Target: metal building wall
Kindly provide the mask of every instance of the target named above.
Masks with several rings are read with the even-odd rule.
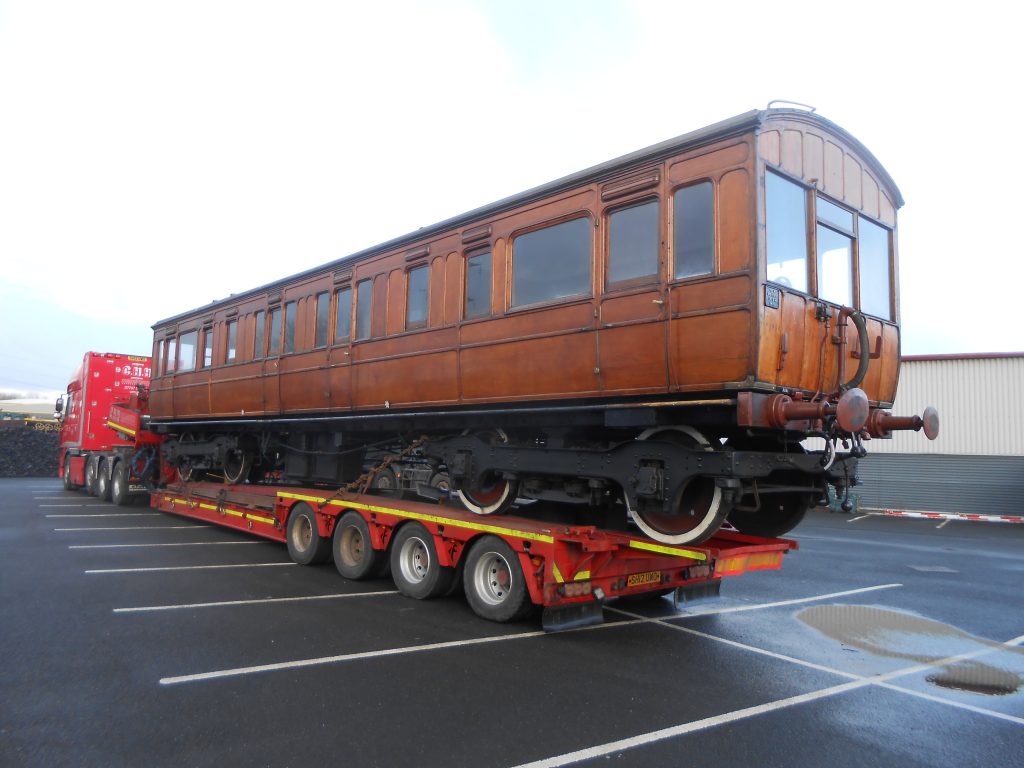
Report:
[[[892,439],[872,441],[866,445],[870,453],[1024,456],[1024,353],[1015,355],[906,358],[902,363],[896,400],[892,412],[897,415],[921,414],[926,406],[933,405],[939,410],[940,433],[937,440],[929,441],[919,432],[897,432]]]
[[[858,497],[858,509],[886,509],[908,511],[950,512],[989,515],[1024,515],[1024,456],[957,456],[891,453],[882,455],[869,455],[859,463],[858,476],[862,483],[850,491]]]
[[[863,484],[852,491],[859,497],[859,507],[915,511],[950,512],[999,515],[1024,515],[1024,354],[987,356],[973,355],[911,358],[903,360],[896,402],[892,410],[897,415],[921,414],[928,404],[937,407],[940,418],[940,434],[936,441],[928,441],[921,432],[897,432],[891,440],[874,440],[865,444],[870,454],[860,463],[858,474]]]

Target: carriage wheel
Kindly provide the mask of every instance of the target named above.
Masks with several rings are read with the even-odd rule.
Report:
[[[630,511],[634,520],[640,529],[651,538],[664,544],[695,544],[711,538],[720,527],[729,509],[722,505],[721,490],[711,477],[693,476],[676,491],[666,511],[661,504],[642,506]],[[710,452],[714,449],[700,432],[690,427],[683,426],[666,429],[650,429],[641,434],[638,439],[670,443],[681,446]]]
[[[518,491],[518,481],[504,478],[494,473],[488,473],[476,484],[462,486],[454,491],[468,511],[479,515],[500,514],[508,510],[514,504]],[[501,428],[475,434],[489,444],[505,444],[510,441],[507,435]]]

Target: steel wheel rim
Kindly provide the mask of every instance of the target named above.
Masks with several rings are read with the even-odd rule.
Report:
[[[426,578],[430,568],[430,552],[425,542],[421,538],[413,536],[404,541],[399,553],[399,564],[402,575],[406,582],[413,584],[418,584]]]
[[[297,518],[294,528],[296,533],[295,539],[297,548],[301,551],[305,551],[310,547],[312,540],[312,526],[308,518],[301,516]]]
[[[365,554],[363,537],[359,529],[354,526],[349,526],[342,531],[339,544],[339,556],[346,565],[354,566],[359,564],[363,561]]]
[[[500,553],[491,551],[485,554],[476,563],[473,572],[473,583],[477,596],[484,602],[492,606],[500,605],[509,599],[512,587],[512,577],[511,568],[507,560]]]
[[[112,493],[116,495],[121,495],[122,491],[122,483],[121,476],[119,471],[115,471],[114,475],[112,479]]]

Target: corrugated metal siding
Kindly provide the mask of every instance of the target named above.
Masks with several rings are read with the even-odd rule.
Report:
[[[1024,515],[1024,456],[953,456],[910,454],[877,454],[864,459],[859,463],[858,475],[862,483],[850,491],[859,497],[858,509],[873,508],[914,511],[954,512],[999,515]]]
[[[866,444],[870,453],[1024,456],[1024,356],[927,360],[905,360],[902,365],[897,396],[892,412],[896,415],[920,415],[928,404],[937,407],[940,418],[940,433],[937,440],[929,441],[919,432],[897,432],[891,440],[875,440]]]

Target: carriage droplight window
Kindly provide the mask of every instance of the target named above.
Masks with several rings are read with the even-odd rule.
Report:
[[[490,251],[485,251],[469,256],[466,260],[466,284],[465,315],[467,319],[491,315],[491,288],[492,276]]]
[[[644,282],[643,278],[655,279],[658,271],[659,231],[659,205],[657,199],[612,212],[609,216],[607,283],[611,286],[629,281]]]
[[[181,335],[179,341],[179,371],[190,371],[195,368],[197,347],[197,331],[193,330]]]
[[[807,208],[807,195],[803,188],[774,173],[769,172],[765,174],[766,192],[767,272],[767,279],[780,285],[807,293],[807,257],[808,253]]]
[[[429,279],[429,266],[423,265],[410,270],[407,277],[407,315],[406,328],[410,329],[424,327],[427,323]]]
[[[316,299],[315,348],[321,348],[327,346],[329,313],[330,305],[330,294],[327,292],[322,292],[316,295]]]
[[[673,215],[674,229],[675,277],[679,278],[711,273],[714,269],[714,189],[711,182],[703,182],[679,189],[675,194]]]
[[[371,331],[371,322],[372,280],[368,279],[358,282],[357,287],[356,328],[356,339],[359,340],[369,338]]]

